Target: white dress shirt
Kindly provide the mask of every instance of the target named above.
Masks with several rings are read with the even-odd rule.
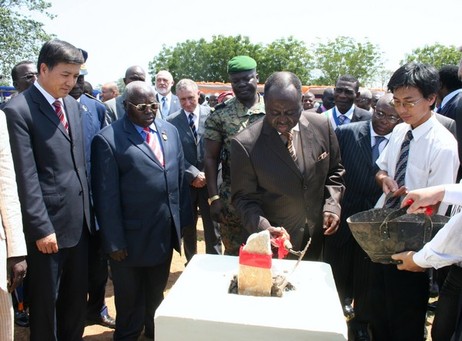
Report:
[[[337,117],[341,115],[341,113],[337,107],[335,105],[335,107],[325,112],[325,114],[329,119],[334,130],[338,127],[337,126],[334,116],[333,118],[334,111],[337,115]],[[348,123],[351,123],[353,116],[355,107],[354,103],[349,110],[344,114],[349,120]],[[343,124],[347,124],[346,122]]]
[[[423,268],[439,268],[453,264],[462,265],[462,212],[459,212],[451,218],[447,224],[437,233],[433,239],[429,242],[418,252],[414,254],[413,259],[416,264]],[[445,185],[445,194],[443,200],[446,204],[462,204],[462,184]]]
[[[433,115],[428,120],[412,130],[413,138],[410,142],[408,161],[404,184],[408,190],[412,190],[432,186],[453,183],[456,181],[456,177],[459,165],[457,142],[454,137],[445,127],[440,124]],[[392,179],[395,175],[396,165],[400,152],[402,142],[407,131],[411,129],[410,125],[406,123],[401,123],[396,126],[393,131],[388,144],[378,158],[376,163],[380,169],[386,171]],[[443,203],[438,210],[438,214],[444,214],[449,206]],[[383,207],[385,195],[384,193],[377,203],[376,207]]]

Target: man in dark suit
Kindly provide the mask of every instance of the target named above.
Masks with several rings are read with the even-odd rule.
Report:
[[[170,115],[176,112],[181,109],[180,102],[177,96],[172,93],[171,90],[174,84],[173,77],[170,72],[165,70],[160,70],[156,75],[155,82],[156,92],[157,90],[156,98],[160,105],[160,111],[161,115],[164,120]]]
[[[205,121],[210,113],[210,108],[207,106],[201,106],[198,101],[200,92],[195,82],[189,79],[181,79],[176,86],[176,92],[180,101],[182,108],[181,110],[167,117],[167,121],[173,124],[178,130],[182,144],[185,158],[185,181],[189,185],[191,196],[192,208],[194,216],[194,224],[185,228],[183,232],[184,249],[188,263],[197,251],[197,232],[196,228],[198,216],[198,208],[200,210],[204,231],[204,236],[206,247],[206,253],[211,254],[221,254],[222,250],[219,229],[219,224],[213,221],[210,215],[210,208],[208,202],[208,192],[204,170],[204,146],[203,137]]]
[[[393,128],[401,121],[399,116],[390,103],[392,99],[392,94],[388,93],[379,98],[371,121],[364,121],[341,126],[336,129],[343,164],[345,168],[345,194],[342,201],[342,207],[340,227],[336,235],[336,247],[331,249],[333,262],[331,264],[340,298],[350,297],[354,298],[355,318],[348,324],[356,340],[367,340],[367,325],[369,318],[366,311],[368,307],[367,292],[368,268],[371,262],[354,239],[345,219],[356,213],[372,209],[383,192],[375,180],[375,175],[379,169],[375,162],[378,156],[387,144]]]
[[[125,115],[125,108],[123,103],[125,100],[125,92],[121,95],[106,101],[105,104],[108,109],[106,117],[107,124],[110,124],[119,119]],[[145,71],[139,66],[135,65],[128,68],[125,73],[125,77],[123,79],[124,84],[127,85],[131,82],[136,81],[145,81],[146,77]]]
[[[368,120],[372,117],[369,111],[359,108],[354,104],[356,99],[360,97],[359,86],[359,81],[354,77],[350,75],[345,75],[338,78],[334,90],[334,98],[335,106],[331,109],[325,112],[325,115],[329,118],[334,129],[338,126],[352,122]]]
[[[278,72],[271,75],[265,83],[264,96],[266,115],[264,119],[253,124],[234,137],[231,144],[231,176],[232,202],[245,228],[251,233],[267,229],[274,238],[288,233],[294,250],[302,250],[311,237],[311,244],[304,257],[310,260],[319,260],[321,256],[324,236],[335,233],[338,227],[340,214],[340,202],[344,189],[343,175],[344,169],[340,162],[340,152],[335,134],[325,116],[314,113],[302,112],[302,98],[301,82],[292,72]]]
[[[462,79],[460,79],[458,74],[459,68],[455,65],[450,65],[446,66],[443,66],[439,71],[441,86],[437,96],[441,102],[437,109],[437,113],[450,118],[456,121],[456,137],[458,141],[458,147],[459,159],[462,159],[462,84]],[[462,177],[462,166],[460,166],[457,178],[459,181]]]
[[[169,123],[155,117],[159,104],[155,99],[154,91],[146,82],[137,81],[127,84],[125,106],[127,113],[124,117],[105,128],[95,136],[92,143],[91,166],[93,198],[102,238],[103,248],[110,258],[117,314],[114,340],[137,340],[144,327],[146,337],[154,338],[154,317],[155,311],[163,299],[163,294],[168,278],[173,249],[180,251],[182,227],[192,224],[191,206],[188,185],[183,181],[184,173],[184,156],[177,129]]]
[[[7,117],[23,216],[25,237],[27,241],[30,285],[29,290],[30,324],[31,340],[81,340],[84,328],[86,301],[88,268],[87,261],[89,228],[91,230],[89,193],[85,170],[82,129],[78,102],[68,95],[75,83],[83,60],[82,52],[70,44],[59,40],[51,40],[43,45],[38,58],[38,79],[30,88],[12,99],[4,109]]]

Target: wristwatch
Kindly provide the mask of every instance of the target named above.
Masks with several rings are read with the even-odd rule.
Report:
[[[208,199],[208,204],[210,205],[215,201],[221,198],[220,197],[219,195],[215,195],[209,198]]]

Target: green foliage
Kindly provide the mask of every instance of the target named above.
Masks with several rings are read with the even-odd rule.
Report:
[[[149,73],[154,83],[155,74],[160,70],[169,70],[172,74],[174,79],[190,78],[196,81],[210,81],[225,82],[229,79],[226,70],[228,60],[237,55],[245,54],[253,57],[258,61],[256,56],[261,46],[251,44],[248,38],[240,36],[232,37],[225,37],[221,36],[213,36],[212,41],[208,42],[202,39],[196,41],[188,40],[182,43],[178,43],[174,48],[164,46],[159,54],[149,64]]]
[[[54,16],[46,11],[52,5],[48,2],[43,0],[0,0],[0,75],[4,75],[4,80],[9,79],[9,75],[12,68],[16,63],[22,60],[28,59],[35,61],[43,43],[52,38],[43,30],[43,24],[30,18],[26,13],[30,11],[35,11],[43,14],[50,18]]]
[[[341,36],[333,40],[329,40],[326,44],[321,42],[313,47],[313,54],[315,57],[315,69],[320,70],[320,76],[313,78],[314,83],[320,85],[334,85],[338,77],[342,75],[349,74],[355,76],[359,80],[361,85],[364,86],[373,81],[378,75],[383,68],[382,53],[378,47],[367,40],[363,43],[355,41],[353,38]]]
[[[227,63],[233,56],[245,54],[253,57],[258,63],[259,82],[263,83],[272,72],[285,70],[293,72],[306,84],[333,85],[339,75],[348,73],[357,76],[362,82],[371,81],[377,75],[382,66],[381,53],[376,46],[369,42],[359,43],[348,37],[340,37],[326,44],[318,44],[315,49],[310,50],[305,43],[292,37],[279,39],[265,46],[251,43],[248,37],[237,36],[233,37],[214,36],[210,43],[202,39],[196,41],[188,40],[173,47],[163,46],[162,50],[149,64],[149,72],[153,81],[156,73],[163,68],[171,72],[175,80],[183,78],[190,78],[197,81],[228,82]],[[316,68],[321,70],[321,77],[313,77],[312,72]]]
[[[414,49],[410,54],[406,54],[404,60],[400,64],[402,65],[408,62],[414,61],[433,65],[435,67],[438,69],[445,65],[458,65],[461,58],[461,54],[457,48],[453,45],[449,46],[445,46],[441,44],[437,43],[432,45],[427,45],[421,48]]]
[[[260,81],[265,82],[268,77],[275,71],[290,71],[297,75],[304,84],[308,84],[313,63],[312,62],[312,57],[304,42],[297,40],[290,36],[288,39],[280,39],[271,43],[262,50],[260,59],[258,65],[258,72]]]

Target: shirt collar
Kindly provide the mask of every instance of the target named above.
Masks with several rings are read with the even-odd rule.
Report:
[[[353,104],[349,110],[344,114],[348,119],[352,120],[353,112],[354,114],[355,105]],[[339,110],[337,106],[335,106],[335,111],[338,117],[343,114],[339,111]]]
[[[37,87],[37,88],[42,94],[52,107],[53,105],[53,103],[57,100],[59,100],[63,105],[63,99],[61,98],[56,99],[50,94],[40,85],[38,81],[35,81],[33,85]]]
[[[457,89],[446,95],[442,101],[440,106],[441,108],[445,106],[450,100],[458,94],[462,92],[462,89]]]

